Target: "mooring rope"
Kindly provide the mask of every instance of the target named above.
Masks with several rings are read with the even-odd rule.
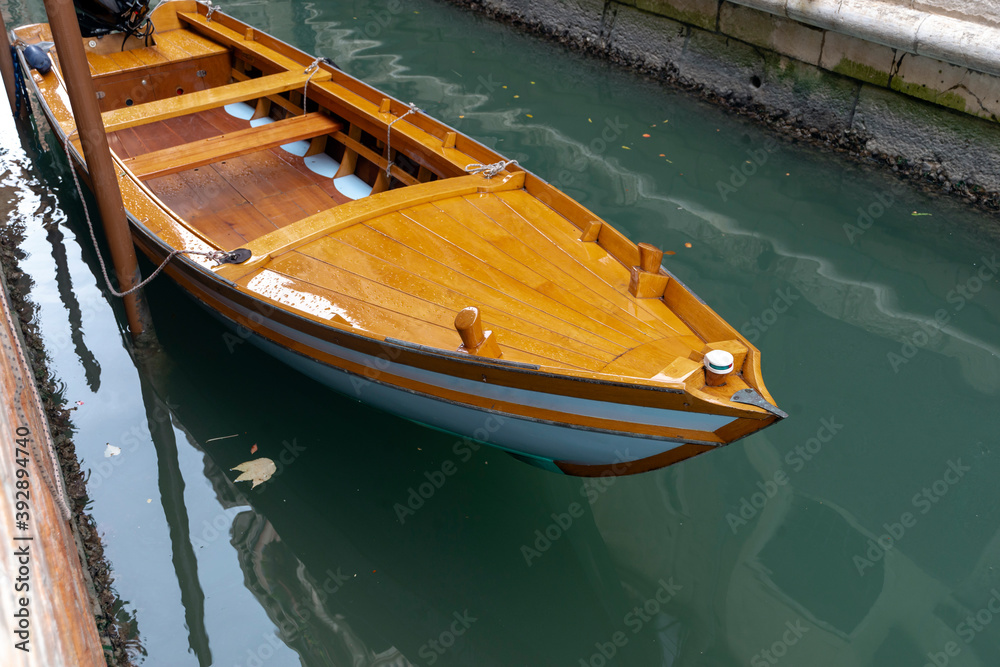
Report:
[[[331,59],[323,57],[318,57],[302,72],[309,75],[305,82],[303,90],[303,102],[302,104],[303,114],[307,113],[307,96],[308,86],[312,78],[320,69],[320,64],[324,62],[335,66]]]
[[[386,155],[387,165],[385,171],[387,179],[391,179],[391,169],[394,164],[391,151],[391,130],[393,125],[404,118],[413,113],[420,112],[414,103],[410,103],[408,111],[388,123],[387,130],[387,148]]]
[[[502,161],[502,160],[496,163],[490,164],[473,163],[466,166],[465,171],[470,174],[481,174],[487,179],[491,179],[509,166],[518,164],[517,160]]]
[[[206,19],[208,22],[212,22],[212,16],[216,11],[220,9],[220,6],[213,4],[211,0],[207,0],[207,8]]]
[[[135,292],[147,285],[161,273],[172,259],[180,254],[191,255],[202,255],[222,265],[233,254],[225,251],[202,251],[173,249],[150,276],[125,292],[118,292],[112,285],[106,265],[99,246],[92,221],[82,188],[78,179],[69,147],[69,139],[77,130],[67,134],[63,143],[69,164],[71,174],[83,208],[90,235],[107,288],[114,296],[122,298]]]

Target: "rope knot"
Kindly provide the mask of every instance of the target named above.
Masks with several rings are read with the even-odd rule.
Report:
[[[473,163],[466,166],[465,171],[471,175],[479,174],[483,175],[486,179],[491,179],[497,175],[509,166],[518,164],[517,160],[512,160],[504,161],[502,160],[492,164],[487,164]]]
[[[212,22],[212,17],[215,12],[220,9],[220,6],[213,4],[211,0],[207,0],[207,7],[208,7],[206,15],[206,19],[208,22]]]
[[[387,164],[385,170],[385,172],[387,179],[391,179],[391,169],[394,164],[391,151],[391,130],[393,125],[407,116],[413,113],[417,113],[421,111],[416,105],[417,104],[411,102],[408,106],[409,107],[408,111],[389,122],[387,128],[387,145],[386,156]]]

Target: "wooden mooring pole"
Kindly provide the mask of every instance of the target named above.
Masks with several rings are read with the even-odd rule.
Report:
[[[91,181],[99,207],[119,284],[117,290],[124,293],[141,281],[136,256],[104,127],[74,6],[71,0],[44,0],[57,55],[69,96]],[[132,337],[137,337],[147,330],[151,330],[151,319],[142,293],[138,291],[123,298]]]
[[[0,69],[10,105],[12,114],[16,115],[16,94],[14,74],[14,65],[10,50],[10,41],[2,14],[0,11]]]

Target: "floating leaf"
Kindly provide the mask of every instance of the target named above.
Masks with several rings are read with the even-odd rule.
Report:
[[[650,138],[651,136],[650,134],[646,133],[645,133],[641,136],[644,138]]]
[[[925,213],[914,211],[911,214],[911,216],[930,216],[933,214],[929,213]]]
[[[252,454],[256,453],[258,447],[256,443],[251,447],[250,452]]]
[[[121,454],[121,448],[107,443],[107,445],[104,453],[105,457],[109,458]]]
[[[691,248],[692,247],[692,243],[688,242],[687,242],[683,245],[687,248]]]
[[[270,458],[260,458],[242,463],[230,470],[239,470],[242,474],[236,478],[235,482],[246,481],[253,481],[252,488],[270,479],[272,475],[276,472],[276,465]]]

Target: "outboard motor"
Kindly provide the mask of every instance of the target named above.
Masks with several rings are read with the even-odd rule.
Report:
[[[146,39],[152,34],[153,26],[147,15],[149,11],[149,0],[73,0],[83,37],[101,36],[114,32],[122,32],[134,37]]]

